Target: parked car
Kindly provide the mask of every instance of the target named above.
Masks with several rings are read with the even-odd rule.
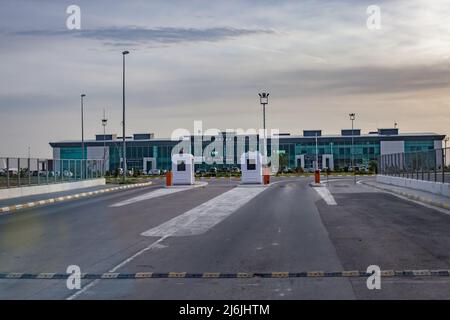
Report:
[[[72,177],[73,175],[73,173],[72,172],[68,170],[64,170],[63,173],[64,177]]]
[[[368,167],[364,166],[360,166],[362,167],[359,167],[359,171],[361,172],[368,173],[369,171]]]
[[[161,170],[159,169],[152,169],[148,171],[148,174],[151,175],[159,175],[161,174]]]
[[[216,175],[218,171],[219,170],[215,167],[211,167],[209,170],[209,173],[212,175]]]
[[[232,167],[231,170],[232,173],[240,173],[241,171],[239,167]]]
[[[293,173],[293,170],[292,169],[288,167],[284,167],[282,170],[282,173]]]
[[[206,169],[202,168],[198,168],[195,173],[198,175],[203,175],[207,173]]]

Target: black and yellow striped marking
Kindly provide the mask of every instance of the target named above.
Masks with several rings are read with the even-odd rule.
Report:
[[[208,272],[202,273],[174,272],[161,273],[151,272],[125,273],[85,273],[80,276],[81,279],[103,279],[107,280],[114,279],[140,279],[177,278],[175,279],[186,278],[219,279],[240,279],[263,278],[315,278],[338,277],[367,277],[373,275],[364,271],[342,271],[332,272],[318,271],[296,272],[279,272],[251,273],[247,272],[229,273]],[[381,277],[389,278],[390,277],[450,277],[450,270],[381,270]],[[0,279],[36,279],[40,280],[55,279],[66,279],[71,275],[66,273],[0,273]]]

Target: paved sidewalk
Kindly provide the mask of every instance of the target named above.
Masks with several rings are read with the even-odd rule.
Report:
[[[393,193],[406,197],[406,198],[437,207],[448,210],[450,209],[450,198],[443,196],[423,191],[402,187],[381,183],[374,181],[360,181],[360,183],[371,186],[377,189]]]

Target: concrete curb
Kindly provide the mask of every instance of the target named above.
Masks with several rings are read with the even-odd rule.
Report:
[[[53,198],[20,204],[9,206],[7,206],[0,208],[0,215],[8,213],[12,213],[19,210],[23,209],[36,207],[54,203],[62,202],[64,201],[78,199],[100,194],[107,193],[119,190],[123,190],[152,185],[152,182],[145,182],[147,183],[142,183],[126,185],[117,187],[102,189],[94,191],[86,192],[70,195]]]
[[[409,199],[424,203],[425,204],[430,205],[447,210],[450,209],[450,200],[449,198],[449,202],[442,202],[436,201],[430,198],[423,197],[409,193],[401,191],[394,190],[387,188],[385,188],[371,184],[361,181],[362,184],[381,190],[399,195],[400,195]]]
[[[327,186],[325,182],[318,183],[312,182],[308,184],[310,185],[308,186],[313,187],[325,187]]]
[[[201,187],[205,187],[209,184],[207,183],[209,182],[197,181],[192,185],[188,184],[180,184],[168,186],[164,186],[165,188],[170,189],[192,189]]]
[[[437,181],[430,181],[414,179],[402,177],[394,176],[381,175],[377,175],[376,180],[378,182],[384,184],[407,188],[410,189],[427,192],[435,194],[439,196],[450,197],[450,184]]]

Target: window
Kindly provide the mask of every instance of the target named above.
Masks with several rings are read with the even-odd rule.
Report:
[[[179,172],[186,171],[186,166],[185,161],[178,161],[177,166],[177,171]]]
[[[256,170],[256,163],[255,159],[247,159],[247,170]]]

